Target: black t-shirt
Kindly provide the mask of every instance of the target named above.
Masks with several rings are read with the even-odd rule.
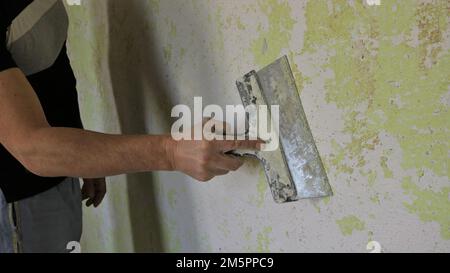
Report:
[[[67,56],[65,44],[67,36],[68,19],[62,0],[0,0],[0,7],[0,58],[0,71],[18,67],[24,72],[36,93],[44,110],[47,119],[51,126],[60,127],[82,128],[79,110],[76,88],[76,81]],[[8,202],[13,202],[39,194],[55,186],[65,179],[65,177],[53,178],[38,177],[27,170],[0,144],[0,188]]]

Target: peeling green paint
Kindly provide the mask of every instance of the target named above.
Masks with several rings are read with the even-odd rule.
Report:
[[[279,57],[280,54],[283,49],[288,47],[291,39],[293,29],[296,22],[292,17],[291,11],[292,13],[291,7],[288,2],[275,0],[266,0],[262,1],[257,1],[261,12],[267,16],[268,24],[268,29],[264,28],[264,31],[259,31],[259,37],[252,43],[251,48],[256,64],[263,66],[269,64]]]
[[[186,49],[185,48],[181,48],[180,51],[180,55],[179,55],[181,62],[183,60],[186,54]]]
[[[265,199],[265,196],[268,189],[267,180],[265,174],[265,173],[262,167],[260,167],[259,180],[258,178],[257,187],[257,194],[256,203],[258,207],[262,207],[264,203]]]
[[[393,173],[392,172],[389,168],[387,163],[388,159],[389,158],[385,156],[381,156],[380,159],[380,165],[382,168],[384,174],[384,178],[391,178],[393,177]]]
[[[334,143],[331,164],[338,172],[352,174],[352,166],[365,167],[367,152],[382,144],[379,139],[379,133],[384,131],[397,139],[403,152],[401,165],[404,169],[425,168],[432,170],[435,174],[449,177],[450,172],[447,149],[449,145],[448,130],[449,113],[441,99],[448,91],[450,64],[449,51],[442,52],[442,34],[448,29],[445,1],[434,1],[428,4],[420,4],[413,2],[409,5],[397,5],[393,2],[384,2],[380,8],[365,7],[359,0],[352,4],[322,1],[308,1],[306,9],[307,30],[305,34],[305,42],[302,54],[313,53],[321,48],[333,52],[323,69],[330,68],[334,74],[334,78],[327,81],[327,102],[335,104],[344,111],[345,132],[352,138],[347,143]],[[410,45],[414,27],[420,27],[419,46]],[[385,178],[393,177],[393,173],[385,163],[387,158],[380,158]],[[423,66],[424,58],[432,58],[428,67]],[[399,35],[406,37],[399,43],[392,40]],[[428,52],[431,44],[435,48],[430,56]]]
[[[167,193],[167,199],[171,208],[174,209],[176,204],[176,193],[177,195],[176,189],[170,189]]]
[[[272,231],[272,228],[270,227],[265,227],[262,231],[257,234],[257,252],[264,253],[266,253],[270,251],[270,244],[271,240],[270,237],[269,237]]]
[[[411,177],[405,177],[402,182],[402,187],[407,194],[413,197],[412,203],[404,202],[404,204],[410,213],[417,214],[422,221],[427,222],[436,222],[440,225],[441,235],[443,239],[450,240],[450,187],[444,187],[438,192],[428,189],[422,189],[414,183],[412,181]]]
[[[148,2],[150,5],[151,9],[157,12],[158,13],[160,9],[160,0],[149,0]]]
[[[237,17],[236,25],[239,30],[245,30],[246,28],[244,24],[242,22],[240,17]]]
[[[164,57],[166,61],[166,62],[170,62],[172,58],[172,47],[169,43],[169,45],[166,45],[163,49],[164,53]]]
[[[298,90],[300,96],[303,90],[304,86],[305,78],[299,68],[299,66],[295,61],[295,56],[294,52],[290,52],[289,56],[289,60],[292,70]]]
[[[371,170],[370,170],[367,177],[368,177],[368,185],[372,187],[375,184],[377,175],[375,171]]]
[[[224,50],[224,32],[225,24],[223,18],[223,6],[219,5],[214,16],[215,20],[216,27],[215,36],[215,40],[213,44],[213,48],[221,52],[225,51]]]
[[[379,194],[375,194],[371,196],[370,199],[373,203],[378,204],[380,204],[380,201]]]
[[[365,229],[365,223],[355,216],[354,215],[350,215],[336,221],[341,231],[341,232],[344,236],[348,236],[353,234],[353,231],[358,230],[356,231],[361,231]]]
[[[345,149],[334,139],[331,139],[331,144],[334,152],[329,155],[329,163],[333,166],[335,166],[338,172],[339,173],[343,173],[352,174],[354,170],[353,169],[353,168],[345,163],[344,160],[347,154]]]
[[[169,33],[172,38],[175,38],[177,34],[177,30],[176,26],[172,21],[170,24],[170,33]]]

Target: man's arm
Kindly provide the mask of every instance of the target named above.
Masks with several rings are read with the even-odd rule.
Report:
[[[176,170],[181,171],[201,181],[207,181],[217,175],[222,175],[239,168],[243,163],[237,158],[224,155],[224,152],[235,149],[259,149],[260,141],[175,141],[169,136],[159,136],[137,135],[133,136],[111,135],[70,128],[54,128],[49,125],[39,101],[33,89],[22,72],[16,68],[0,72],[0,143],[18,160],[30,171],[38,175],[49,177],[65,176],[89,178],[95,178],[130,173],[158,170]]]
[[[123,173],[147,171],[151,169],[160,170],[170,170],[171,166],[167,156],[167,137],[161,136],[129,136],[109,135],[71,128],[53,128],[48,124],[39,101],[34,91],[23,74],[19,69],[11,69],[0,73],[0,141],[10,153],[32,172],[38,175],[51,177],[64,176],[91,178],[114,175]]]

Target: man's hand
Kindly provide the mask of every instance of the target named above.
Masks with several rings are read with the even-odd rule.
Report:
[[[103,200],[106,193],[106,185],[105,178],[91,179],[86,179],[86,178],[82,180],[84,181],[82,189],[82,197],[83,201],[86,200],[86,206],[89,207],[94,204],[94,207],[98,207],[101,203]]]
[[[263,142],[259,140],[254,141],[252,140],[235,140],[231,141],[223,140],[224,141],[218,140],[209,141],[205,140],[199,141],[190,141],[186,140],[178,141],[173,141],[166,144],[171,152],[171,157],[172,169],[175,170],[180,171],[200,181],[207,182],[216,176],[228,174],[231,171],[235,171],[243,165],[243,162],[241,158],[225,154],[228,152],[234,150],[260,150],[261,145]]]

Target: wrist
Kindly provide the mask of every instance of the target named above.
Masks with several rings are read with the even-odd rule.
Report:
[[[166,163],[168,171],[176,171],[176,157],[175,159],[177,143],[169,134],[168,136],[164,136],[163,141],[163,147],[165,156],[163,157],[165,158],[167,163]]]

